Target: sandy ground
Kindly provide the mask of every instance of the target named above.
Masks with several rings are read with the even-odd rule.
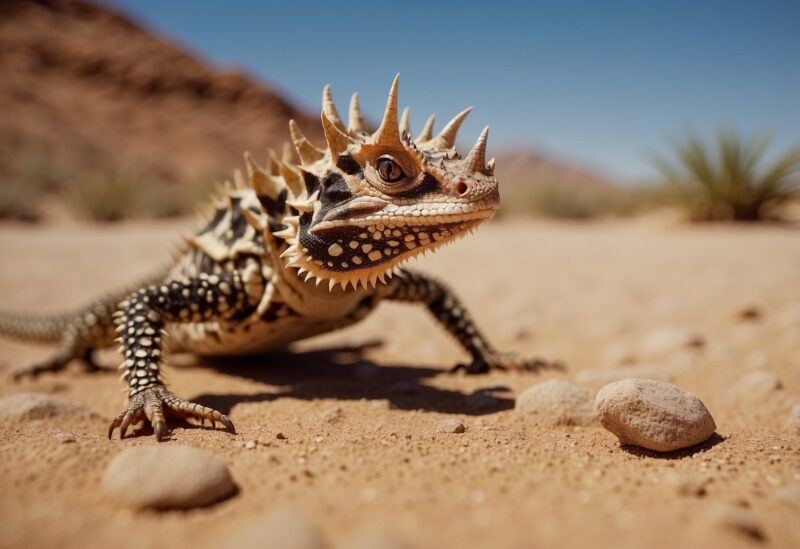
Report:
[[[224,456],[241,491],[221,504],[186,512],[135,512],[116,503],[100,489],[105,464],[124,447],[156,444],[147,431],[122,441],[106,439],[107,420],[119,412],[125,397],[115,375],[89,375],[75,370],[13,385],[8,372],[46,355],[47,349],[0,341],[0,396],[23,391],[47,392],[85,406],[99,414],[93,419],[62,418],[0,427],[0,546],[118,547],[213,546],[239,528],[288,503],[307,515],[336,547],[350,546],[370,531],[412,547],[740,547],[749,546],[800,547],[800,512],[775,498],[777,489],[800,481],[800,437],[785,428],[791,407],[800,401],[800,231],[785,228],[669,227],[652,223],[630,222],[580,225],[495,223],[417,265],[450,281],[498,348],[566,360],[569,371],[542,375],[498,372],[472,378],[445,372],[465,356],[419,307],[387,304],[361,325],[302,344],[293,354],[203,365],[188,359],[167,371],[174,392],[231,413],[239,435],[176,424],[168,444],[190,444]],[[109,227],[0,227],[0,290],[2,309],[45,313],[75,307],[97,293],[134,280],[163,262],[180,223]],[[543,379],[562,376],[596,389],[604,383],[585,372],[646,367],[701,397],[716,419],[719,436],[697,449],[660,456],[623,447],[602,427],[547,428],[533,425],[513,411],[513,396]],[[636,350],[647,335],[666,326],[694,330],[705,338],[706,346],[641,357]],[[725,525],[718,517],[721,503],[743,509],[754,520],[762,540]],[[755,369],[776,373],[782,387],[757,390],[736,385]],[[468,428],[464,434],[437,434],[436,424],[449,417],[461,418]],[[629,347],[638,361],[631,366],[614,365],[612,357]],[[56,427],[75,434],[77,443],[62,444],[47,430]],[[676,476],[703,489],[687,494],[675,487]],[[758,319],[742,320],[739,313],[754,306],[762,313]],[[358,349],[376,338],[383,346]]]

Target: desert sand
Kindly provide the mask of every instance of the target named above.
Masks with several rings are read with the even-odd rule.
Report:
[[[77,369],[14,384],[10,371],[44,357],[51,349],[0,340],[0,397],[20,392],[47,393],[88,408],[95,416],[66,415],[24,423],[0,424],[0,547],[213,547],[287,504],[310,521],[332,546],[485,547],[800,547],[800,509],[776,496],[781,489],[800,482],[800,432],[786,425],[800,397],[800,232],[786,227],[678,226],[650,220],[585,224],[491,223],[466,239],[412,265],[446,279],[462,297],[492,341],[501,349],[563,360],[568,370],[543,374],[502,372],[470,377],[446,371],[466,357],[421,307],[387,303],[360,325],[298,345],[293,352],[267,357],[206,362],[176,356],[166,375],[173,392],[231,414],[239,434],[173,422],[167,445],[186,444],[224,457],[240,491],[221,503],[189,511],[134,511],[112,499],[100,486],[107,463],[125,447],[157,444],[149,429],[136,430],[124,441],[106,439],[107,421],[121,410],[126,396],[115,374],[87,374]],[[134,281],[164,263],[178,231],[189,223],[129,223],[105,228],[86,225],[0,226],[0,292],[3,310],[49,313],[75,308],[97,294]],[[701,398],[715,418],[718,433],[701,446],[664,455],[623,446],[599,425],[554,428],[536,425],[513,409],[515,395],[541,380],[562,377],[595,391],[614,378],[639,376],[669,380]],[[437,424],[452,417],[462,420],[467,430],[460,434],[438,432]],[[109,351],[103,363],[115,367],[119,358]],[[62,430],[76,440],[64,444]]]

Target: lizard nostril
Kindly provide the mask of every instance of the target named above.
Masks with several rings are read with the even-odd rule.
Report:
[[[466,183],[462,181],[459,181],[456,187],[457,192],[461,195],[463,195],[468,191],[468,187]]]

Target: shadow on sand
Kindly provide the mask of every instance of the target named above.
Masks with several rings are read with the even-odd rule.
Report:
[[[430,386],[424,381],[440,376],[461,375],[449,373],[446,369],[403,365],[379,365],[365,358],[365,351],[381,345],[379,340],[356,346],[335,347],[305,351],[285,351],[253,356],[197,359],[196,365],[215,369],[221,373],[275,386],[281,390],[270,392],[239,394],[202,394],[193,398],[195,402],[214,408],[226,415],[238,403],[271,401],[287,397],[307,400],[324,399],[353,400],[386,400],[395,408],[406,410],[421,410],[452,414],[481,415],[513,408],[513,399],[497,395],[510,389],[503,386],[488,386],[471,393],[467,393]]]

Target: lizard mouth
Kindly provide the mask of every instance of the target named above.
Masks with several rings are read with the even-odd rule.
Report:
[[[396,205],[375,197],[360,197],[348,203],[332,210],[322,219],[309,228],[309,232],[317,234],[332,230],[339,230],[350,227],[358,227],[363,228],[380,225],[391,227],[397,225],[420,227],[442,226],[484,221],[493,216],[497,206],[490,201],[482,201],[475,203],[440,203]]]

